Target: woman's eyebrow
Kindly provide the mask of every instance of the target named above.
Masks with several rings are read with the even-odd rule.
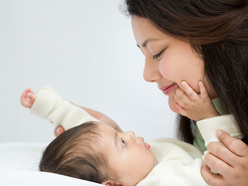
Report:
[[[147,45],[148,42],[149,44],[149,42],[158,40],[160,39],[153,38],[149,38],[147,39],[142,43],[142,47],[144,47],[144,49]]]

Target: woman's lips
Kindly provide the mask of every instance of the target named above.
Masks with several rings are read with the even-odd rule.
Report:
[[[161,89],[163,93],[167,95],[178,87],[179,86],[175,83],[172,83],[171,85],[160,88]]]

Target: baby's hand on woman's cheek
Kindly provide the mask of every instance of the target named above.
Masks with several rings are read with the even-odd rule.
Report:
[[[175,105],[178,110],[179,114],[180,114],[187,117],[187,113],[185,109],[184,109],[186,105],[185,106],[186,100],[184,99],[187,99],[187,95],[185,93],[182,89],[178,87],[175,91],[174,97],[176,101],[176,105]]]
[[[185,116],[191,118],[189,119],[194,119],[194,117],[192,118],[192,112],[194,112],[197,108],[199,104],[199,95],[189,86],[187,82],[183,81],[182,80],[180,88],[177,88],[174,96],[176,101],[177,102],[176,107],[181,115]]]
[[[183,81],[182,80],[180,88],[176,89],[175,98],[177,104],[176,106],[180,114],[196,121],[214,116],[217,116],[218,114],[213,105],[210,98],[209,98],[206,90],[205,87],[201,81],[199,81],[198,87],[199,85],[200,92],[199,94],[193,90],[187,82]]]

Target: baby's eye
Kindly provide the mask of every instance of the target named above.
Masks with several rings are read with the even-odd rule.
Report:
[[[122,139],[121,138],[122,143],[122,147],[125,147],[126,146],[126,142]]]

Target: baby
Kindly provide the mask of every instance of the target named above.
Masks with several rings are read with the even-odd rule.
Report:
[[[21,102],[24,107],[31,108],[31,113],[35,114],[52,122],[55,126],[62,125],[66,131],[50,143],[44,152],[40,164],[40,170],[50,172],[61,174],[77,178],[91,181],[107,185],[149,185],[153,186],[158,185],[207,185],[203,179],[200,173],[202,162],[202,152],[192,145],[176,140],[165,138],[146,143],[142,137],[136,137],[135,132],[121,132],[116,130],[107,124],[92,117],[84,110],[64,100],[53,90],[47,87],[39,88],[37,96],[28,88],[21,96]],[[178,90],[175,98],[179,100],[177,106],[181,113],[196,120],[200,130],[209,126],[211,126],[207,133],[204,129],[203,137],[207,144],[211,141],[218,141],[215,135],[217,129],[221,129],[231,134],[240,135],[239,130],[234,123],[232,116],[219,116],[207,94],[203,84],[199,84],[200,90],[200,94],[195,93],[185,82],[183,90]],[[195,118],[193,111],[197,109],[202,111]],[[211,112],[205,112],[203,111],[211,110]],[[196,109],[194,105],[198,105]]]

